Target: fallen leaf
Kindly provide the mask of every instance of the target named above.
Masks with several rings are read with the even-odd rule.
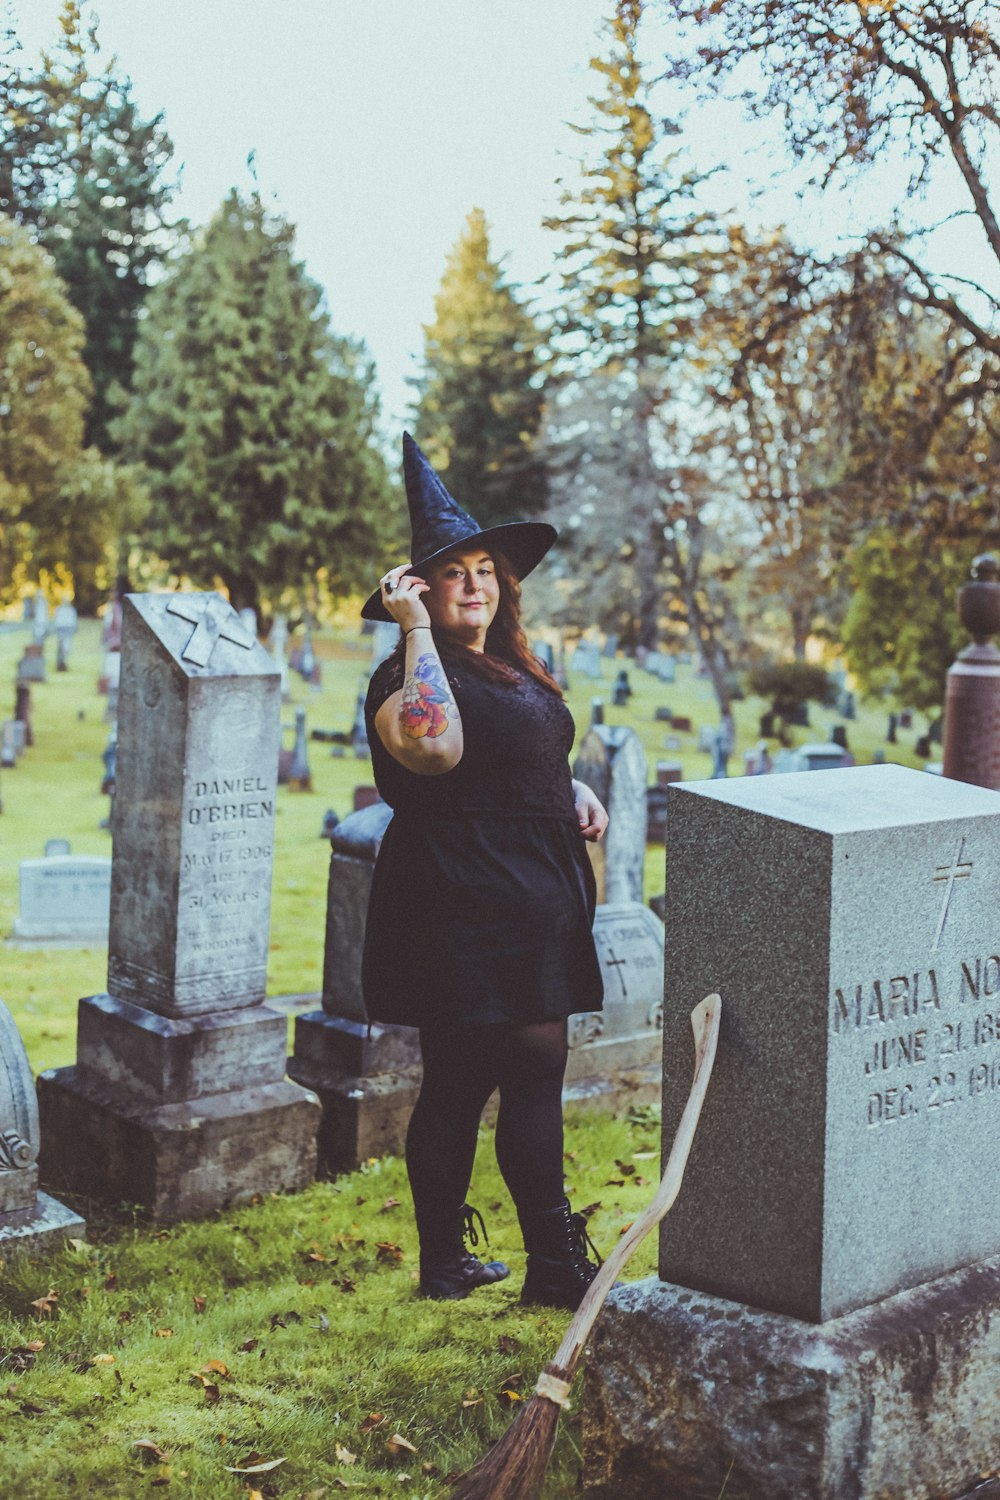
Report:
[[[335,1454],[337,1462],[347,1466],[355,1464],[357,1460],[357,1455],[338,1442],[335,1445]]]
[[[660,1153],[652,1151],[633,1152],[633,1159],[637,1161],[644,1160],[651,1160],[656,1158]]]
[[[384,1202],[380,1211],[380,1212],[384,1213],[401,1206],[401,1201],[394,1197],[389,1197]]]
[[[605,1185],[618,1186],[624,1186],[625,1178],[611,1178],[606,1180]]]
[[[46,1345],[46,1341],[40,1340],[32,1340],[25,1345],[20,1347],[26,1352],[35,1354],[41,1351]],[[20,1348],[17,1352],[21,1352]]]
[[[222,1361],[216,1360],[211,1360],[205,1366],[201,1367],[203,1373],[213,1373],[228,1379],[230,1373],[228,1368]]]
[[[121,1324],[126,1324],[132,1321],[134,1316],[133,1312],[127,1309],[121,1309],[117,1315],[117,1321]]]
[[[48,1293],[43,1296],[31,1301],[30,1305],[36,1309],[40,1315],[51,1315],[59,1296],[58,1292],[51,1288]]]
[[[239,1347],[241,1352],[252,1352],[259,1346],[259,1339],[253,1336],[242,1343]]]
[[[390,1242],[376,1242],[377,1260],[381,1262],[387,1262],[398,1263],[402,1261],[404,1253],[402,1247]]]
[[[619,1159],[615,1159],[615,1165],[624,1176],[631,1176],[636,1170],[634,1165],[623,1161]]]
[[[636,1175],[633,1179],[633,1185],[641,1187],[648,1185],[648,1179],[641,1175]]]
[[[415,1454],[417,1451],[416,1447],[401,1435],[395,1432],[391,1437],[386,1440],[385,1446],[388,1451],[395,1455],[401,1453]]]
[[[245,1459],[238,1462],[237,1466],[225,1466],[226,1471],[241,1474],[270,1472],[288,1461],[287,1456],[271,1460],[261,1460],[260,1455],[253,1453]]]
[[[209,1382],[205,1382],[203,1386],[203,1390],[206,1400],[211,1404],[218,1403],[221,1399],[221,1393],[217,1384]]]
[[[325,1262],[327,1257],[319,1251],[310,1251],[304,1253],[303,1259],[308,1262]]]
[[[196,1296],[193,1296],[194,1313],[203,1315],[206,1309],[207,1301],[206,1296]]]
[[[140,1450],[141,1454],[147,1459],[153,1459],[160,1462],[168,1462],[168,1456],[152,1439],[144,1439],[133,1442],[132,1447]]]
[[[337,1284],[339,1289],[342,1293],[352,1293],[356,1291],[356,1284],[349,1276],[343,1276]]]
[[[497,1348],[499,1352],[506,1354],[510,1354],[516,1351],[519,1347],[519,1343],[517,1339],[509,1335],[501,1335],[497,1341]]]
[[[365,1434],[382,1424],[386,1419],[384,1414],[380,1412],[372,1412],[364,1419],[360,1425],[360,1431]]]
[[[90,1361],[90,1365],[107,1365],[114,1364],[116,1360],[114,1355],[109,1353],[102,1353],[92,1357]]]
[[[26,1416],[39,1416],[45,1414],[45,1408],[30,1402],[23,1402],[19,1409],[22,1414]]]
[[[629,1223],[624,1224],[621,1228],[619,1232],[620,1236],[625,1235],[632,1226],[632,1221],[627,1222]]]
[[[154,1331],[154,1337],[161,1338],[169,1338],[174,1336],[174,1331],[169,1328],[162,1328]]]
[[[103,1289],[106,1291],[114,1291],[118,1289],[118,1282],[116,1273],[112,1272],[105,1278]]]
[[[588,1218],[602,1207],[602,1202],[599,1200],[584,1207],[578,1211]]]
[[[439,1475],[440,1471],[437,1465],[426,1460],[421,1466],[422,1472],[429,1477],[435,1477]]]

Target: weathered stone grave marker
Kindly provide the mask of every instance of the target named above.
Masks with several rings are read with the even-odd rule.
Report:
[[[77,1066],[40,1075],[39,1098],[43,1121],[43,1178],[109,1197],[144,1203],[158,1219],[195,1216],[257,1192],[302,1187],[313,1175],[317,1102],[285,1078],[285,1018],[265,1005],[281,681],[272,661],[219,595],[129,595],[124,604],[107,994],[80,1001]]]
[[[588,845],[598,884],[598,900],[602,903],[643,902],[643,874],[647,821],[646,789],[647,761],[637,734],[629,727],[593,724],[582,740],[573,767],[573,776],[591,787],[608,811],[610,819],[609,829],[600,843]]]
[[[8,1008],[0,1001],[0,1256],[12,1245],[24,1249],[48,1249],[62,1234],[83,1235],[86,1225],[80,1217],[38,1188],[39,1117],[33,1076],[20,1034]]]
[[[1000,1351],[1000,1175],[986,1163],[1000,1120],[1000,796],[983,789],[889,765],[675,786],[669,790],[664,1027],[664,1139],[673,1136],[690,1080],[689,1012],[705,992],[718,989],[725,1008],[719,1058],[681,1195],[662,1228],[660,1276],[613,1294],[595,1339],[588,1396],[586,1482],[626,1499],[647,1494],[714,1500],[723,1486],[742,1500],[930,1500],[965,1492],[1000,1449],[996,1375]]]
[[[20,909],[12,927],[15,940],[39,946],[50,944],[104,944],[108,939],[112,860],[104,856],[83,856],[47,850],[44,858],[21,861],[19,867]]]

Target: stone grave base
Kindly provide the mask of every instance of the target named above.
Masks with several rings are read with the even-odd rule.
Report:
[[[583,1489],[609,1500],[716,1500],[723,1491],[727,1500],[942,1500],[967,1494],[997,1464],[1000,1453],[1000,1264],[1000,1257],[977,1264],[818,1326],[705,1295],[651,1278],[614,1291],[590,1341],[586,1370]]]
[[[320,1174],[326,1177],[353,1170],[370,1157],[402,1154],[409,1117],[419,1090],[421,1074],[417,1033],[414,1028],[361,1023],[316,1010],[296,1019],[294,1051],[288,1062],[289,1077],[317,1094],[323,1111],[318,1140]]]
[[[82,1237],[86,1230],[86,1223],[79,1215],[41,1190],[37,1195],[36,1209],[30,1214],[17,1213],[8,1215],[0,1214],[0,1261],[6,1252],[15,1249],[24,1254],[56,1248],[64,1236]]]
[[[42,1073],[37,1081],[42,1143],[39,1164],[42,1180],[57,1190],[68,1188],[105,1200],[139,1203],[158,1221],[203,1217],[219,1208],[262,1193],[301,1190],[315,1176],[318,1103],[313,1096],[289,1081],[267,1082],[191,1100],[156,1105],[128,1094],[74,1066]]]

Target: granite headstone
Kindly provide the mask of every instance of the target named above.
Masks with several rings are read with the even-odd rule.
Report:
[[[1000,800],[992,791],[887,765],[792,776],[684,784],[670,789],[664,1024],[664,1139],[672,1139],[691,1080],[690,1009],[712,989],[724,997],[718,1061],[679,1198],[661,1232],[660,1276],[611,1294],[589,1361],[583,1486],[626,1500],[651,1493],[714,1500],[722,1487],[745,1499],[926,1500],[965,1493],[994,1462],[1000,1441],[996,1380],[1000,1350],[1000,1179],[987,1160],[1000,1120]]]
[[[192,1217],[259,1192],[302,1186],[313,1174],[317,1101],[285,1079],[286,1018],[261,1003],[265,996],[281,683],[273,663],[225,600],[216,594],[128,595],[124,603],[107,993],[79,1002],[77,1067],[43,1074],[38,1083],[43,1122],[43,1180],[67,1180],[80,1190],[145,1204],[156,1218]]]
[[[102,944],[108,941],[112,860],[105,856],[89,856],[55,853],[42,858],[21,861],[19,868],[20,910],[13,926],[13,937],[19,941],[43,947],[48,943],[68,944],[73,942]]]

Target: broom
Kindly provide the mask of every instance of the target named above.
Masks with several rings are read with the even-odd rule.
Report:
[[[678,1194],[715,1059],[721,1011],[721,998],[715,993],[703,999],[691,1014],[696,1052],[693,1082],[659,1186],[653,1200],[628,1229],[596,1274],[552,1361],[543,1368],[532,1397],[504,1435],[452,1491],[453,1500],[538,1500],[555,1437],[560,1408],[568,1405],[569,1388],[587,1340],[612,1285],[635,1249],[670,1209]]]

